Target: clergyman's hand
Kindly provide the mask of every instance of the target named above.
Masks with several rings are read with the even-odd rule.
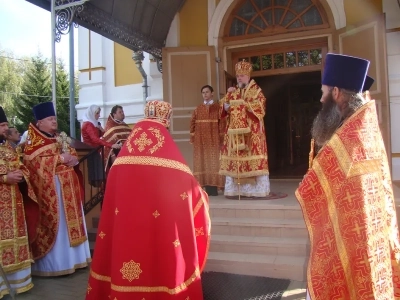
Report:
[[[370,92],[367,90],[365,93],[365,98],[367,102],[371,101],[372,100],[371,97]]]
[[[71,155],[71,158],[67,164],[69,167],[73,167],[77,165],[79,162],[77,158],[77,157]]]
[[[237,89],[234,87],[229,87],[227,91],[229,92],[227,93],[231,93],[235,91]]]
[[[21,170],[15,170],[7,173],[6,177],[7,177],[6,183],[9,184],[16,184],[20,182],[23,178],[23,174]]]

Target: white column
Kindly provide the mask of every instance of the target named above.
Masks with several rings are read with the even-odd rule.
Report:
[[[105,71],[106,73],[105,62],[103,56],[103,37],[96,33],[92,32],[85,28],[79,27],[78,37],[79,45],[79,68],[80,72],[79,77],[79,84],[80,88],[79,93],[79,103],[77,106],[77,117],[80,122],[82,117],[88,106],[95,104],[103,108],[106,100],[105,88],[106,84],[106,80]],[[102,114],[101,118],[104,119],[104,109],[102,109]]]

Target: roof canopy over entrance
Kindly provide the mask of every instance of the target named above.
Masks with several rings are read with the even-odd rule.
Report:
[[[83,5],[84,9],[75,15],[74,22],[78,24],[110,39],[126,47],[135,51],[139,50],[147,52],[151,54],[155,57],[161,59],[161,50],[164,45],[172,20],[183,4],[186,0],[90,0]],[[51,0],[26,0],[49,11],[51,8]],[[57,4],[64,4],[70,2],[74,0],[56,0]]]

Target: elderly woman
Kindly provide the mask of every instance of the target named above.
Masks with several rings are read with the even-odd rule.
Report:
[[[108,147],[115,149],[120,149],[121,145],[117,144],[112,144],[105,141],[101,138],[104,133],[104,130],[98,120],[100,116],[101,108],[96,105],[92,105],[88,107],[83,118],[83,122],[81,131],[83,140],[83,142],[93,147],[103,146]],[[104,170],[103,161],[101,157],[98,153],[95,153],[88,158],[88,162],[89,180],[91,185],[99,187],[104,179]]]

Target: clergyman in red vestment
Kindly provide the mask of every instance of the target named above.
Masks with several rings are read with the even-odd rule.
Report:
[[[377,117],[375,101],[369,100],[369,92],[365,92],[368,97],[364,98],[361,93],[370,61],[342,55],[327,54],[322,82],[322,109],[315,119],[312,128],[312,135],[319,151],[314,159],[313,149],[310,154],[310,167],[296,192],[296,196],[302,208],[305,221],[309,232],[311,248],[307,274],[308,299],[316,300],[339,299],[357,300],[388,299],[400,299],[400,242],[389,165]]]
[[[31,265],[33,262],[29,244],[36,238],[36,228],[39,209],[35,195],[29,180],[30,180],[29,172],[25,166],[21,163],[19,155],[14,149],[11,143],[5,140],[5,134],[8,128],[8,122],[6,116],[2,107],[0,107],[0,213],[0,249],[1,265],[4,271],[12,289],[17,293],[21,293],[29,290],[33,287],[31,275]],[[6,294],[10,293],[4,281],[5,279],[0,277],[0,299]]]
[[[208,198],[195,179],[168,131],[169,121],[172,111],[170,104],[162,101],[149,101],[145,107],[145,118],[136,124],[121,150],[110,171],[102,211],[87,290],[86,300],[106,300],[110,299],[127,300],[135,299],[158,300],[174,299],[179,300],[202,300],[203,296],[200,276],[206,261],[210,239],[210,221],[208,207]]]
[[[127,138],[131,132],[131,128],[124,121],[125,115],[122,106],[116,105],[112,109],[110,114],[107,120],[104,130],[105,131],[102,138],[105,142],[113,144],[122,144]],[[119,152],[119,149],[115,149],[107,147],[104,147],[104,163],[105,169],[106,175]]]
[[[230,87],[227,92],[226,96],[220,101],[220,118],[226,122],[225,134],[223,144],[221,148],[220,170],[220,174],[226,176],[224,195],[229,197],[236,196],[241,196],[253,198],[259,198],[268,196],[270,192],[270,187],[266,135],[264,123],[264,119],[266,108],[266,99],[261,89],[251,77],[252,66],[249,62],[241,61],[235,65],[236,78],[238,83],[237,87]]]
[[[209,196],[218,196],[218,188],[224,188],[224,177],[219,175],[220,161],[220,149],[223,141],[224,133],[224,124],[219,118],[219,103],[213,101],[213,87],[206,85],[201,88],[201,92],[203,97],[203,103],[197,106],[192,115],[190,125],[190,143],[193,144],[193,174],[198,181],[205,189]]]
[[[68,137],[63,133],[57,134],[57,121],[54,107],[52,102],[44,102],[33,107],[33,112],[37,121],[36,125],[30,123],[28,131],[28,136],[24,151],[24,162],[31,174],[31,180],[40,208],[37,236],[32,246],[32,250],[35,262],[32,266],[32,274],[40,276],[59,276],[74,273],[76,269],[86,267],[91,260],[89,246],[87,238],[85,220],[83,215],[81,186],[78,175],[74,168],[78,163],[76,150],[70,147]]]

